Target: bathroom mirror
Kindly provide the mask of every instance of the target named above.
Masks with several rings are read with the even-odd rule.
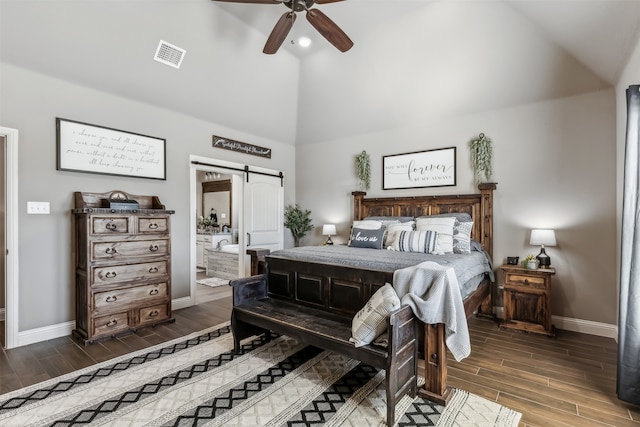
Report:
[[[213,208],[217,217],[217,221],[221,228],[225,224],[232,228],[231,208],[232,204],[231,179],[226,179],[224,180],[210,181],[202,183],[202,198],[203,216],[209,217]]]

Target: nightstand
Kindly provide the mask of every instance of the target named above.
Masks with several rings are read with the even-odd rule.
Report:
[[[551,322],[551,276],[555,274],[555,269],[527,269],[512,265],[502,265],[500,268],[504,275],[504,320],[500,327],[535,333],[544,334],[551,336],[555,336],[555,329]]]

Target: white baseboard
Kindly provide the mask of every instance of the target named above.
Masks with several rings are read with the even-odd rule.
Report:
[[[194,300],[191,296],[188,296],[172,300],[172,310],[176,310],[188,307],[194,305]]]
[[[72,330],[75,328],[75,321],[69,321],[71,322],[66,322],[55,325],[32,329],[27,331],[18,332],[17,347],[23,346],[52,339],[71,335]]]
[[[614,325],[591,321],[560,316],[552,316],[552,322],[556,329],[560,329],[610,338],[612,338],[617,342],[618,332],[617,325]],[[503,319],[504,317],[504,311],[503,307],[494,307],[494,313],[498,318]]]
[[[583,333],[610,338],[613,338],[617,343],[618,333],[618,329],[617,325],[614,325],[580,319],[561,317],[563,316],[552,316],[552,322],[556,327],[558,329],[566,330]]]

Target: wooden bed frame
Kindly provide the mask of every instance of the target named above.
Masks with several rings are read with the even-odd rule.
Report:
[[[353,220],[359,220],[371,216],[408,216],[415,217],[445,213],[464,212],[470,214],[474,221],[471,237],[479,242],[487,253],[493,258],[493,192],[496,188],[496,183],[485,183],[479,185],[480,194],[424,196],[381,198],[365,198],[366,192],[353,192],[354,202]],[[444,324],[424,325],[423,355],[425,362],[425,386],[419,390],[419,396],[446,406],[451,394],[451,389],[447,384],[447,355]],[[465,299],[464,304],[466,317],[469,318],[474,312],[478,315],[493,318],[493,284],[487,277],[472,294]]]
[[[385,283],[393,281],[393,272],[356,269],[344,266],[330,265],[271,257],[268,250],[251,249],[246,252],[251,255],[252,274],[267,273],[269,296],[285,298],[304,306],[319,307],[335,315],[351,316]],[[493,256],[493,192],[496,188],[495,182],[478,185],[480,193],[476,194],[379,198],[365,198],[365,192],[353,192],[354,204],[353,220],[360,220],[369,216],[409,216],[413,217],[446,213],[465,212],[472,216],[474,223],[471,237],[481,243],[489,255]],[[425,386],[418,391],[421,397],[446,406],[451,394],[451,389],[447,384],[447,355],[444,324],[422,325],[419,333],[421,353],[425,361]],[[487,276],[474,292],[464,300],[466,318],[476,314],[493,318],[493,284]]]

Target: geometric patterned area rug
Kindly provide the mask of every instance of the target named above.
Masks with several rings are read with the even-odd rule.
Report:
[[[0,396],[0,426],[60,426],[83,425],[108,426],[301,426],[321,425],[330,426],[385,426],[384,371],[334,353],[311,347],[284,336],[276,337],[267,342],[264,337],[254,337],[243,342],[242,354],[234,354],[232,336],[229,323],[114,359]],[[461,390],[456,390],[447,408],[419,399],[405,398],[396,409],[398,426],[517,426],[521,415],[513,410]]]
[[[197,280],[196,283],[199,284],[208,286],[212,287],[216,287],[225,285],[229,285],[229,279],[225,279],[214,277],[207,277],[209,278],[201,279]]]

